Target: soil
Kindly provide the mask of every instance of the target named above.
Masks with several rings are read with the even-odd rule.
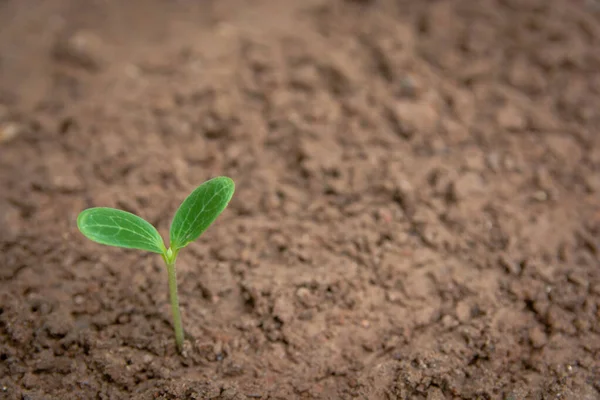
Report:
[[[600,5],[594,0],[301,1],[279,0],[168,1],[164,0],[5,0],[0,2],[0,398],[6,399],[497,399],[600,399]],[[185,196],[200,183],[218,174],[232,177],[238,186],[231,205],[199,240],[182,252],[178,261],[180,299],[187,340],[183,356],[175,350],[165,271],[159,256],[93,244],[79,233],[75,223],[78,212],[90,206],[118,207],[148,218],[166,238],[171,216]]]

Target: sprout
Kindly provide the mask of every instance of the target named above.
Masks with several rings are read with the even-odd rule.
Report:
[[[227,177],[216,177],[205,182],[195,189],[183,202],[175,214],[170,227],[170,248],[166,247],[161,236],[155,227],[135,214],[113,208],[99,207],[87,209],[81,212],[77,219],[77,227],[88,239],[104,245],[143,250],[160,254],[165,262],[168,274],[169,288],[176,343],[180,353],[183,348],[184,336],[179,306],[175,265],[177,256],[180,250],[199,237],[216,219],[225,209],[233,196],[235,188],[233,180]]]

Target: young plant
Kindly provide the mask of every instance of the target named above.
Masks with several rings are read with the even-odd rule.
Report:
[[[181,352],[183,347],[184,337],[178,298],[175,262],[179,251],[198,238],[216,219],[224,210],[232,198],[235,188],[234,181],[227,177],[216,177],[205,182],[195,189],[182,203],[175,214],[170,227],[170,248],[166,247],[161,236],[155,227],[140,217],[128,212],[116,209],[103,207],[90,208],[81,212],[77,219],[77,225],[82,234],[91,240],[100,244],[125,248],[143,250],[160,254],[165,262],[168,274],[170,298],[177,348]]]

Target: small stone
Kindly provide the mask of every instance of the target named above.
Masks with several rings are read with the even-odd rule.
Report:
[[[547,192],[542,190],[537,190],[539,191],[535,191],[532,196],[533,199],[539,202],[544,202],[548,200],[549,196]]]
[[[10,141],[16,138],[22,131],[21,126],[15,123],[8,123],[0,126],[0,143],[5,143]]]

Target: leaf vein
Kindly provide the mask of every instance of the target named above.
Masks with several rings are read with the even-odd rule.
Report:
[[[213,199],[227,188],[226,186],[222,186],[216,191],[215,191],[209,200],[205,202],[204,203],[201,210],[196,214],[196,216],[186,230],[184,235],[181,236],[185,238],[185,240],[189,240],[189,236],[195,224],[199,217],[203,214],[205,210],[207,205],[211,203]],[[189,212],[188,210],[188,214],[189,216]]]

